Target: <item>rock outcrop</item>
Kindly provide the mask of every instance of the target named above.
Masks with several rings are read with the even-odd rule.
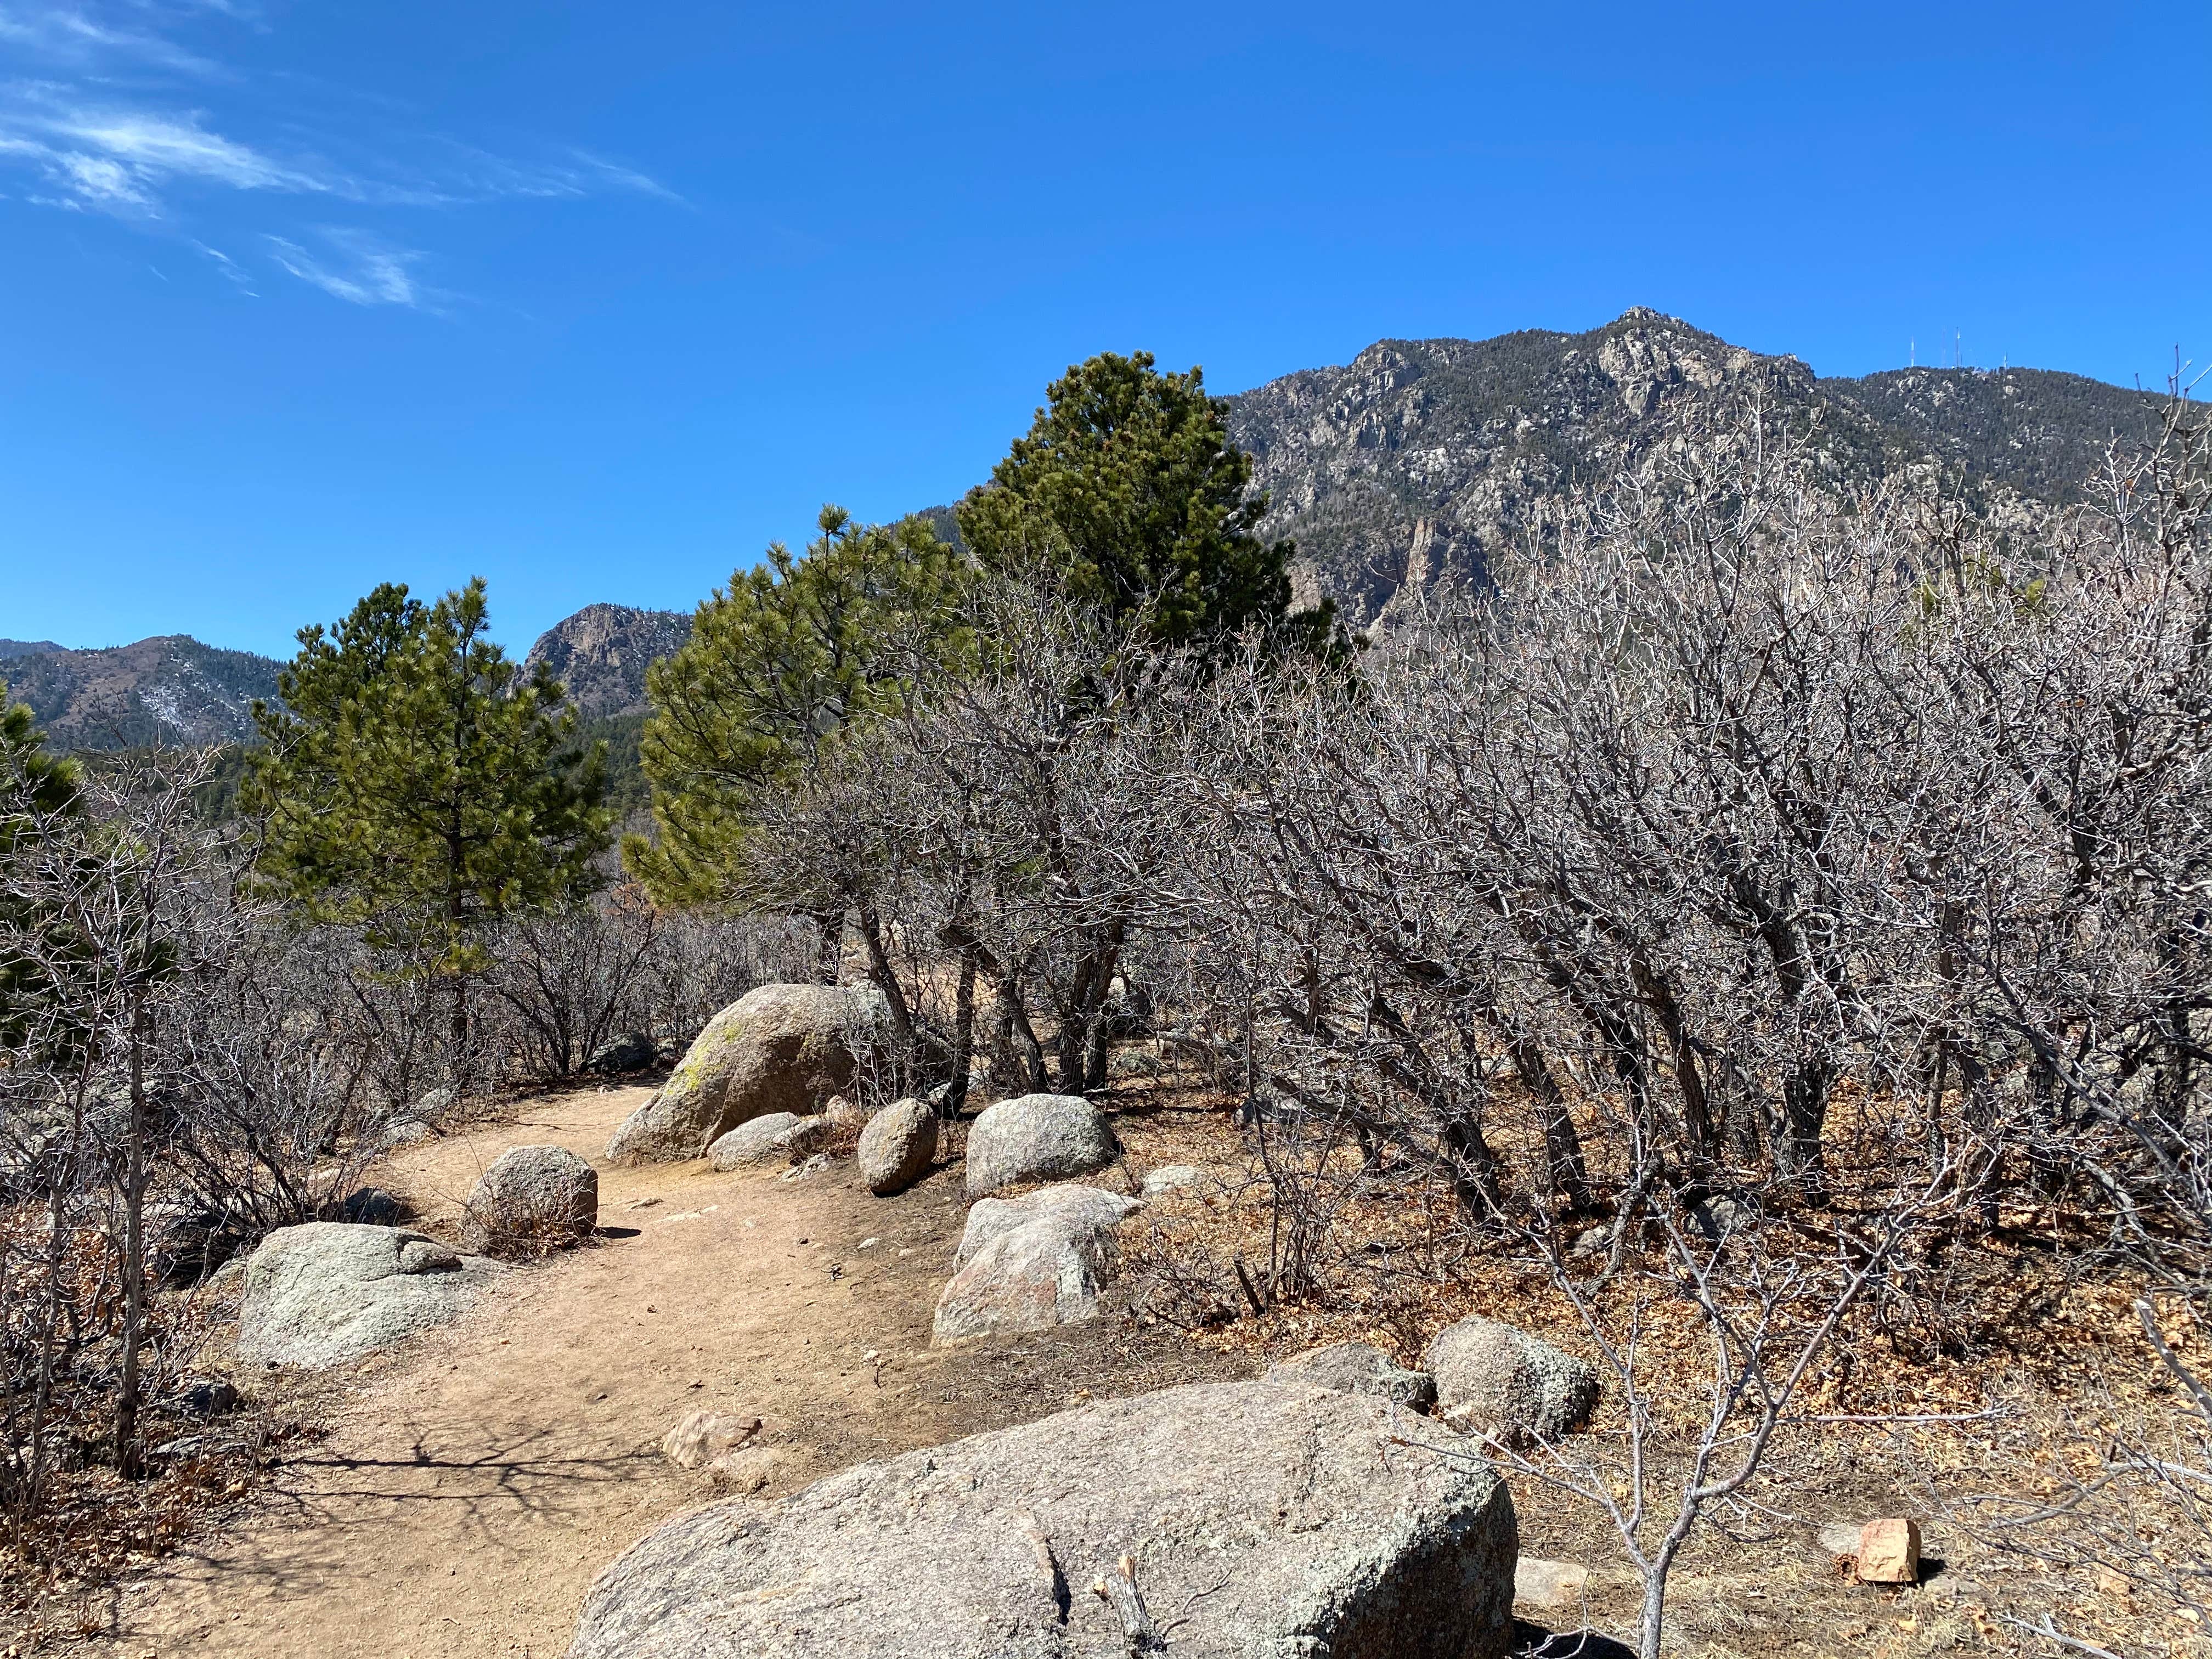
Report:
[[[571,614],[538,637],[524,660],[526,670],[544,665],[560,680],[570,702],[586,720],[647,711],[645,680],[649,665],[681,648],[690,637],[693,618],[686,613],[645,610],[599,602]]]
[[[964,1187],[970,1201],[1020,1182],[1061,1181],[1103,1170],[1121,1154],[1103,1115],[1080,1097],[1035,1093],[1001,1101],[984,1109],[969,1129],[966,1147]]]
[[[856,1157],[860,1174],[873,1194],[888,1196],[910,1186],[927,1172],[937,1155],[939,1136],[937,1112],[924,1100],[908,1098],[896,1102],[869,1121],[859,1137]]]
[[[1543,1613],[1571,1613],[1579,1610],[1585,1596],[1589,1571],[1581,1564],[1522,1557],[1516,1566],[1515,1589],[1516,1601]]]
[[[1390,619],[1433,590],[1480,581],[1497,551],[1542,538],[1577,491],[1623,475],[1661,483],[1690,431],[1705,422],[1733,430],[1746,401],[1757,398],[1768,429],[1820,434],[1802,452],[1777,459],[1813,493],[1842,500],[1907,468],[1963,471],[2005,520],[2045,513],[2040,502],[2078,499],[2115,433],[2142,445],[2155,437],[2162,398],[2075,376],[2019,370],[1901,370],[1858,380],[1820,380],[1798,359],[1758,355],[1641,306],[1586,333],[1525,330],[1487,339],[1378,340],[1344,366],[1299,370],[1229,399],[1230,434],[1255,460],[1253,483],[1270,499],[1260,533],[1294,540],[1294,604],[1329,594],[1354,627]]]
[[[549,1145],[510,1147],[488,1167],[465,1205],[461,1226],[463,1243],[470,1250],[485,1255],[512,1248],[531,1249],[575,1243],[591,1237],[597,1225],[599,1174],[587,1161],[565,1148]]]
[[[723,1413],[701,1409],[688,1413],[663,1437],[662,1454],[677,1467],[690,1470],[703,1469],[731,1451],[750,1443],[764,1426],[759,1415],[748,1413]]]
[[[653,1066],[659,1060],[658,1045],[650,1035],[641,1032],[632,1032],[622,1036],[594,1050],[586,1062],[586,1069],[599,1074],[618,1074]]]
[[[1435,1379],[1438,1414],[1456,1426],[1509,1439],[1528,1436],[1552,1442],[1585,1425],[1597,1400],[1600,1384],[1594,1366],[1544,1341],[1499,1322],[1472,1316],[1439,1331],[1425,1352],[1425,1364]]]
[[[354,1361],[458,1317],[501,1269],[479,1257],[462,1257],[422,1234],[394,1228],[319,1221],[277,1230],[261,1243],[246,1263],[237,1349],[243,1364],[319,1369]]]
[[[210,647],[184,635],[147,638],[129,645],[85,650],[56,648],[12,657],[4,674],[12,700],[27,703],[49,742],[59,750],[96,750],[136,745],[202,746],[255,742],[258,731],[252,711],[256,700],[276,701],[280,663],[257,654]]]
[[[608,1147],[608,1159],[617,1164],[684,1160],[702,1156],[712,1142],[739,1125],[772,1112],[814,1115],[829,1097],[852,1082],[858,1053],[866,1048],[888,1017],[882,994],[872,986],[769,985],[757,988],[718,1014],[698,1036],[667,1082],[617,1130]]]
[[[1393,1444],[1389,1408],[1373,1398],[1262,1382],[1190,1386],[1097,1405],[837,1474],[775,1504],[725,1501],[666,1524],[617,1559],[586,1595],[569,1659],[752,1659],[763,1655],[835,1655],[839,1659],[1087,1659],[1128,1651],[1121,1621],[1090,1586],[1128,1555],[1138,1589],[1182,1659],[1490,1659],[1509,1645],[1517,1534],[1510,1494],[1482,1461]]]
[[[941,1295],[933,1319],[933,1341],[949,1342],[990,1334],[1038,1330],[1085,1322],[1097,1316],[1102,1292],[1116,1256],[1113,1231],[1139,1203],[1095,1188],[1061,1184],[1014,1200],[982,1200],[974,1206],[955,1260],[958,1269]]]
[[[1205,1180],[1205,1172],[1195,1166],[1182,1164],[1170,1164],[1154,1169],[1146,1175],[1141,1184],[1142,1194],[1148,1199],[1198,1186]]]

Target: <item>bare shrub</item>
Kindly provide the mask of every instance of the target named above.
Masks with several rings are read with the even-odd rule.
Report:
[[[488,976],[489,988],[514,1033],[520,1063],[535,1077],[562,1079],[580,1072],[594,1052],[617,1035],[640,1026],[646,988],[659,945],[660,918],[640,888],[628,884],[562,909],[520,914],[504,921],[488,945],[497,963]]]
[[[2211,1230],[2203,1025],[2212,977],[2203,894],[2212,877],[2212,568],[2203,540],[2204,440],[2181,421],[2153,455],[2115,464],[2104,504],[2021,538],[1894,484],[1845,501],[1752,410],[1735,441],[1686,431],[1673,470],[1585,502],[1536,556],[1494,561],[1495,587],[1401,620],[1352,679],[1259,662],[1188,688],[1182,720],[1155,732],[1136,788],[1157,826],[1139,915],[1186,953],[1177,1037],[1243,1091],[1255,1168],[1267,1180],[1270,1263],[1216,1305],[1331,1296],[1368,1273],[1350,1218],[1389,1211],[1390,1249],[1536,1253],[1614,1377],[1633,1464],[1639,1412],[1675,1413],[1639,1375],[1612,1296],[1638,1284],[1693,1311],[1715,1357],[1704,1425],[1679,1443],[1682,1480],[1662,1517],[1594,1451],[1567,1485],[1608,1511],[1648,1583],[1651,1652],[1670,1549],[1750,1474],[1808,1369],[1826,1372],[1844,1330],[1912,1352],[1966,1352],[2002,1338],[2028,1310],[1982,1295],[1973,1241],[2026,1224],[2064,1242],[2066,1269],[2201,1286]],[[1759,1249],[1706,1250],[1692,1242],[1717,1215],[1748,1218]],[[2133,1451],[2135,1476],[2197,1465]]]

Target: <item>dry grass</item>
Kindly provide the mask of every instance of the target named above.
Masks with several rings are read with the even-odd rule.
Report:
[[[222,1344],[216,1332],[235,1311],[221,1291],[164,1292],[155,1298],[152,1322],[155,1352],[165,1361],[140,1420],[149,1451],[140,1478],[125,1480],[109,1458],[112,1398],[105,1376],[94,1367],[56,1389],[48,1444],[58,1455],[41,1504],[31,1510],[0,1512],[0,1631],[7,1632],[7,1659],[51,1640],[90,1635],[108,1627],[118,1581],[179,1547],[232,1505],[262,1486],[279,1457],[320,1437],[319,1403],[307,1391],[234,1401],[230,1408],[194,1415],[180,1391],[160,1383]]]
[[[2002,1510],[1980,1498],[2041,1507],[2078,1495],[2121,1437],[2157,1443],[2175,1433],[2181,1402],[2130,1312],[2142,1286],[2123,1275],[2084,1273],[2067,1218],[2047,1208],[2007,1209],[1994,1231],[1916,1267],[1928,1301],[1914,1314],[1894,1299],[1863,1309],[1816,1370],[1742,1503],[1718,1514],[1677,1570],[1669,1625],[1686,1655],[2056,1653],[2066,1650],[2021,1630],[2050,1616],[2066,1634],[2124,1655],[2212,1656],[2212,1640],[2166,1595],[2117,1570],[2090,1523],[2124,1504],[2135,1533],[2176,1551],[2203,1540],[2137,1485],[2094,1492],[2081,1511],[2014,1532],[1988,1525]],[[1310,1287],[1267,1289],[1267,1267],[1283,1236],[1249,1133],[1236,1128],[1226,1097],[1158,1085],[1124,1091],[1117,1127],[1138,1170],[1182,1162],[1210,1170],[1207,1184],[1158,1197],[1124,1231],[1135,1317],[1183,1326],[1194,1344],[1266,1360],[1334,1340],[1363,1340],[1413,1365],[1435,1331],[1471,1312],[1502,1320],[1588,1355],[1590,1334],[1539,1260],[1513,1257],[1456,1224],[1449,1195],[1410,1170],[1335,1203],[1328,1224],[1328,1255]],[[1593,1295],[1598,1319],[1619,1330],[1634,1305],[1643,1332],[1638,1376],[1660,1398],[1656,1489],[1680,1466],[1705,1411],[1711,1355],[1701,1316],[1687,1301],[1652,1297],[1654,1260],[1631,1258],[1631,1270]],[[1626,1630],[1638,1588],[1607,1519],[1531,1482],[1516,1481],[1526,1553],[1580,1560],[1591,1567],[1591,1623]],[[1887,1513],[1922,1516],[1935,1566],[1922,1585],[1899,1592],[1859,1585],[1817,1540],[1820,1524]],[[2179,1317],[2166,1336],[2185,1361],[2212,1365],[2212,1336]],[[1617,1398],[1601,1407],[1589,1444],[1620,1443],[1626,1425]],[[1847,1158],[1838,1170],[1838,1202],[1849,1219],[1855,1173]],[[1261,1297],[1257,1310],[1234,1270],[1241,1260]]]

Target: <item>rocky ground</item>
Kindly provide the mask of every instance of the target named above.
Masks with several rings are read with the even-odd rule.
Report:
[[[234,1507],[222,1524],[121,1592],[93,1650],[108,1654],[467,1659],[565,1653],[584,1589],[614,1555],[664,1519],[730,1491],[663,1459],[662,1437],[694,1408],[758,1413],[773,1457],[763,1497],[793,1491],[829,1470],[1037,1417],[1082,1399],[1249,1372],[1253,1363],[1115,1323],[933,1350],[929,1322],[965,1217],[955,1166],[892,1200],[872,1197],[846,1160],[803,1180],[709,1171],[702,1163],[602,1170],[600,1241],[515,1272],[470,1316],[349,1375],[318,1444],[280,1463],[267,1490]],[[508,1146],[556,1143],[594,1158],[646,1091],[617,1089],[526,1103],[514,1121],[400,1152],[378,1178],[416,1200],[425,1231],[452,1233],[480,1172]]]
[[[505,1272],[463,1319],[352,1368],[259,1385],[261,1416],[311,1425],[283,1444],[264,1481],[89,1612],[90,1640],[0,1647],[9,1658],[34,1652],[438,1659],[566,1653],[586,1588],[623,1550],[677,1515],[744,1488],[779,1498],[829,1473],[1083,1405],[1191,1382],[1237,1379],[1314,1344],[1359,1337],[1413,1363],[1421,1338],[1336,1310],[1282,1310],[1195,1335],[1114,1312],[1080,1326],[932,1346],[932,1323],[969,1213],[957,1158],[891,1198],[872,1196],[850,1157],[795,1175],[771,1164],[718,1173],[704,1161],[610,1167],[606,1142],[647,1091],[605,1088],[524,1102],[511,1120],[403,1149],[375,1176],[413,1201],[424,1232],[459,1239],[465,1200],[499,1154],[515,1146],[564,1146],[599,1166],[600,1232],[591,1244]],[[1855,1583],[1831,1533],[1864,1516],[1924,1510],[1875,1435],[1820,1432],[1783,1447],[1744,1509],[1699,1540],[1678,1569],[1670,1601],[1671,1650],[1700,1659],[1790,1655],[2039,1652],[2002,1616],[2057,1607],[2072,1631],[2112,1641],[2127,1623],[2123,1602],[2033,1565],[1993,1559],[1938,1523],[1929,1526],[1924,1582],[1900,1589]],[[1524,1653],[1612,1655],[1633,1625],[1638,1585],[1599,1513],[1516,1480],[1522,1558],[1567,1565],[1524,1570],[1519,1637]],[[1130,1166],[1092,1179],[1117,1187],[1168,1164],[1234,1166],[1237,1140],[1221,1113],[1138,1094],[1115,1119]],[[736,1478],[678,1468],[661,1450],[670,1428],[700,1410],[765,1422]],[[1161,1228],[1255,1224],[1211,1182],[1158,1197],[1123,1243],[1135,1278]],[[1545,1321],[1507,1265],[1419,1322],[1429,1328],[1477,1310],[1534,1326]]]

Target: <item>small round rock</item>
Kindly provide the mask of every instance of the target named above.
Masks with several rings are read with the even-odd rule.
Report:
[[[937,1156],[939,1127],[935,1111],[924,1101],[910,1097],[896,1102],[872,1118],[860,1137],[856,1157],[860,1172],[872,1194],[886,1196],[905,1189],[927,1173]]]

